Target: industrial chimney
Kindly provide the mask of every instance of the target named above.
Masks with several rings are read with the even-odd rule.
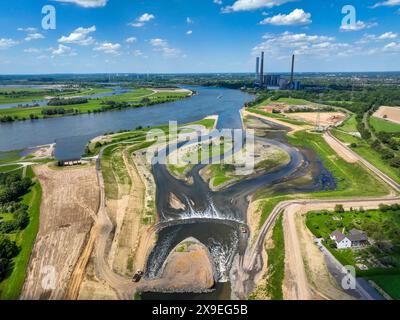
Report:
[[[293,53],[292,58],[292,62],[291,71],[291,75],[290,84],[293,84],[294,80],[294,68],[295,60],[295,56]]]
[[[264,83],[264,52],[262,52],[261,55],[261,61],[260,76],[260,85],[262,86]]]
[[[260,71],[260,59],[258,56],[256,59],[256,80],[258,80],[260,72],[259,69]]]

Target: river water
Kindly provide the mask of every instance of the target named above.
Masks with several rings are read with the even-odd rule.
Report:
[[[106,132],[134,129],[139,126],[151,126],[165,124],[170,120],[186,123],[198,120],[211,114],[218,114],[220,118],[219,126],[233,128],[240,128],[241,124],[239,109],[247,102],[254,98],[250,95],[237,90],[219,88],[193,87],[186,87],[198,91],[196,96],[186,99],[154,106],[93,114],[86,114],[68,117],[21,121],[0,124],[0,151],[16,150],[57,142],[56,157],[61,160],[79,157],[83,153],[86,143],[91,139]]]
[[[249,197],[262,188],[275,188],[281,193],[312,191],[335,188],[333,176],[323,166],[316,155],[311,150],[300,150],[288,144],[282,131],[272,131],[263,137],[258,137],[261,141],[283,148],[290,156],[290,163],[283,168],[244,180],[219,192],[212,192],[199,175],[202,165],[195,166],[189,174],[194,182],[190,185],[171,176],[165,165],[153,164],[153,173],[157,187],[156,205],[161,223],[165,223],[165,227],[159,231],[157,243],[149,258],[145,272],[147,278],[159,277],[164,262],[172,249],[178,244],[189,237],[193,237],[205,244],[209,249],[216,272],[216,290],[210,294],[172,295],[157,293],[144,294],[143,298],[190,298],[229,299],[231,295],[229,280],[229,273],[235,255],[244,255],[249,233],[243,233],[241,228],[245,224]],[[177,121],[181,124],[195,121],[212,114],[219,115],[218,128],[236,129],[242,126],[239,111],[245,103],[255,97],[237,90],[202,87],[187,87],[199,93],[191,98],[155,106],[95,114],[0,124],[0,151],[15,150],[56,142],[56,155],[58,159],[76,158],[81,155],[88,140],[106,132],[131,129],[141,126],[151,126],[165,124],[170,120]],[[171,208],[168,196],[172,193],[186,205],[185,209],[178,210]],[[306,176],[312,177],[307,182],[296,186],[295,179]],[[268,123],[272,128],[281,129],[281,127]]]
[[[230,271],[235,255],[244,256],[249,234],[241,232],[245,222],[249,196],[253,195],[260,189],[276,188],[281,194],[335,189],[335,182],[333,176],[325,169],[315,153],[308,149],[301,150],[288,144],[285,137],[286,133],[283,128],[267,121],[263,121],[274,130],[265,133],[264,137],[255,137],[260,141],[276,146],[289,153],[290,161],[284,167],[243,180],[218,192],[213,192],[200,176],[199,171],[205,166],[201,165],[195,166],[188,175],[194,183],[188,184],[171,176],[165,165],[156,164],[152,166],[157,188],[157,195],[156,200],[159,217],[164,226],[158,234],[158,240],[148,260],[145,277],[154,278],[161,276],[162,268],[171,250],[187,238],[194,237],[208,247],[216,273],[216,280],[218,284],[214,292],[201,295],[195,294],[145,293],[142,298],[155,299],[163,299],[167,297],[179,299],[183,298],[206,299],[230,299],[231,295],[230,286]],[[169,202],[171,193],[185,205],[185,209],[173,209]],[[297,183],[298,179],[306,176],[310,179]]]

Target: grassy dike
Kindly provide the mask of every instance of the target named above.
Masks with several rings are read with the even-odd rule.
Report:
[[[42,195],[42,190],[39,181],[35,179],[34,184],[31,188],[31,191],[23,197],[22,202],[23,203],[29,206],[29,215],[30,221],[28,226],[22,231],[17,234],[15,239],[20,250],[18,254],[13,260],[14,265],[11,273],[5,280],[0,283],[0,300],[16,300],[19,298],[26,276],[26,270],[28,266],[31,254],[39,228],[40,207]],[[31,166],[27,170],[27,175],[33,179],[35,176]]]
[[[392,167],[385,162],[381,157],[381,154],[373,149],[371,147],[367,142],[359,138],[345,133],[339,130],[335,129],[331,131],[334,136],[341,141],[350,145],[349,147],[356,153],[362,157],[380,170],[394,180],[400,184],[400,170]]]
[[[273,246],[266,249],[268,260],[268,270],[263,280],[265,283],[257,290],[261,290],[264,292],[261,294],[267,294],[268,298],[272,300],[283,300],[283,289],[282,289],[284,277],[285,263],[285,246],[283,226],[283,215],[280,215],[276,221],[273,229],[272,238]],[[250,300],[257,299],[257,291],[248,297]]]

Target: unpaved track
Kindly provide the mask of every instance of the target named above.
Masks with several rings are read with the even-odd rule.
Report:
[[[343,143],[339,143],[337,139],[333,139],[335,138],[330,134],[326,132],[323,136],[325,140],[334,151],[347,162],[350,163],[355,163],[359,161],[359,158],[350,150],[344,146],[343,147]]]
[[[45,165],[33,167],[43,189],[43,196],[41,205],[40,226],[36,241],[32,252],[25,282],[20,299],[46,299],[56,300],[65,299],[74,268],[82,253],[88,240],[94,217],[99,205],[99,189],[96,182],[96,171],[94,167],[56,169],[54,170]],[[55,287],[42,287],[42,281],[49,278],[50,272],[54,270]],[[46,283],[51,284],[51,281]]]

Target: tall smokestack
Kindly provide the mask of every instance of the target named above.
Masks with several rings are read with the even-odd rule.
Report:
[[[261,61],[260,76],[260,84],[263,85],[264,81],[264,52],[262,52],[261,55]]]
[[[291,72],[291,78],[290,83],[292,84],[294,81],[294,70],[295,60],[295,56],[293,53],[292,57],[292,61]]]
[[[260,68],[260,59],[258,56],[256,59],[256,81],[259,77],[260,71],[259,72]]]

